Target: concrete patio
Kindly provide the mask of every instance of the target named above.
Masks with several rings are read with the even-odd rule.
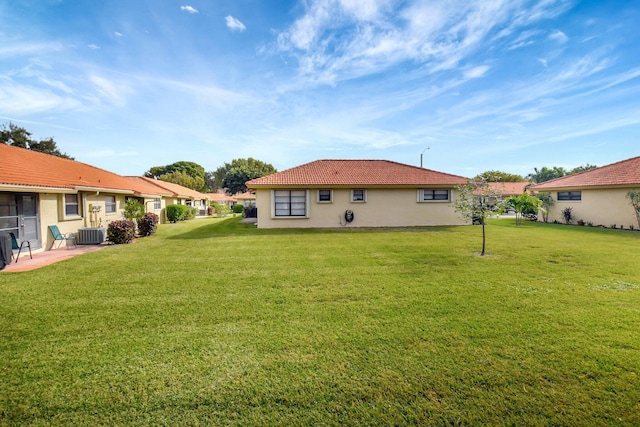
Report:
[[[23,251],[20,255],[18,262],[13,262],[0,271],[0,274],[7,272],[22,272],[34,270],[57,262],[90,252],[102,249],[109,245],[105,243],[100,245],[79,245],[76,247],[67,248],[63,247],[53,250],[34,253],[32,258],[29,257],[29,253]]]

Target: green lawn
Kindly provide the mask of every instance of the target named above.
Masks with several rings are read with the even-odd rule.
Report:
[[[640,232],[528,223],[516,228],[512,220],[496,220],[488,226],[487,257],[479,257],[481,229],[468,227],[367,230],[260,230],[232,219],[209,219],[161,226],[157,234],[128,245],[114,246],[28,273],[0,273],[0,425],[507,425],[640,425]]]

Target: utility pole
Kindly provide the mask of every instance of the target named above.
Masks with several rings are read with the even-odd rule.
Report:
[[[424,149],[420,155],[420,168],[423,168],[423,155],[426,151],[430,149],[430,147],[428,147]]]

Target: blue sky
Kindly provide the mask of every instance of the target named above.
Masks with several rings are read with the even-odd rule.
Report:
[[[491,0],[471,1],[353,0],[283,1],[253,0],[112,0],[106,1],[0,0],[0,123],[14,122],[32,132],[36,139],[53,136],[61,150],[81,161],[125,175],[140,175],[151,167],[183,160],[200,163],[208,172],[237,157],[255,157],[282,170],[318,159],[387,159],[418,166],[424,151],[424,167],[471,177],[490,168],[525,175],[540,166],[602,165],[640,155],[640,5],[637,1]]]

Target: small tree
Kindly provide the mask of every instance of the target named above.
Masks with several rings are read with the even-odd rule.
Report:
[[[640,191],[636,190],[632,190],[627,193],[626,197],[630,200],[630,204],[631,204],[634,210],[638,224],[639,229],[640,227]]]
[[[540,209],[542,212],[543,220],[546,224],[548,222],[549,214],[550,207],[554,205],[555,202],[550,194],[552,193],[544,192],[536,195],[536,196],[541,202]]]
[[[219,204],[215,203],[211,205],[214,207],[217,217],[221,218],[225,217],[230,213],[231,209],[230,207],[224,204]]]
[[[566,224],[571,224],[573,217],[572,207],[567,207],[562,210],[562,214]]]
[[[143,217],[145,213],[144,205],[138,200],[134,198],[128,198],[125,203],[125,206],[122,214],[125,219],[138,222],[137,221]]]
[[[525,192],[518,196],[510,196],[504,201],[504,205],[511,207],[515,210],[516,214],[516,225],[521,225],[523,213],[533,212],[537,212],[542,203],[538,198],[532,196]]]
[[[487,216],[497,211],[496,204],[501,195],[501,192],[492,188],[487,180],[482,179],[474,181],[469,180],[466,184],[456,188],[459,192],[454,204],[456,212],[460,214],[462,218],[473,223],[479,223],[482,227],[482,248],[481,255],[484,256],[486,251],[486,232],[485,228]]]

